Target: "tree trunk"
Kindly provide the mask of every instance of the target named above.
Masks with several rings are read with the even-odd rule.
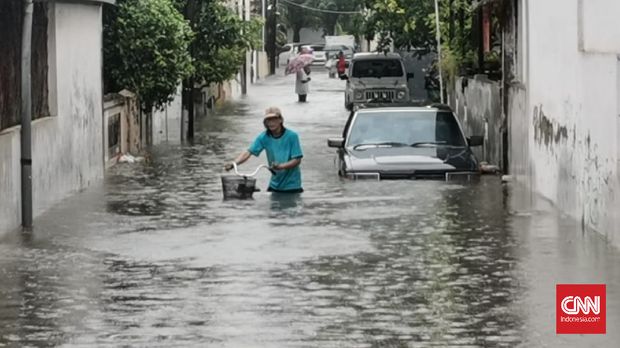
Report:
[[[293,28],[293,42],[295,43],[299,43],[300,41],[300,35],[301,27],[297,27]]]
[[[188,133],[187,140],[193,140],[194,136],[194,119],[195,121],[194,103],[195,97],[194,78],[190,76],[189,81],[189,90],[188,113]]]
[[[450,0],[449,3],[449,40],[450,46],[451,46],[454,39],[454,0]]]

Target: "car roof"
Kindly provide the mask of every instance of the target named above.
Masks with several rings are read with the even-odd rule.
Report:
[[[396,53],[388,53],[368,52],[364,52],[362,53],[356,53],[353,58],[355,60],[361,60],[382,59],[402,59],[400,55]]]

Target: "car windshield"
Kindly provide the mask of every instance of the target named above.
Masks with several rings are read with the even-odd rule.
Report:
[[[375,60],[365,60],[355,61],[353,68],[352,76],[356,78],[379,77],[399,77],[403,76],[403,69],[400,60],[394,59],[379,59]]]
[[[451,112],[441,111],[421,111],[414,111],[364,112],[357,115],[351,129],[347,142],[347,146],[358,147],[362,145],[407,146],[465,146],[465,141],[455,117]]]

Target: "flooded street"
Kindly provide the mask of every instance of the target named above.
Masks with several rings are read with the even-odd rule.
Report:
[[[37,219],[31,236],[12,234],[0,242],[0,347],[414,347],[437,346],[485,347],[617,347],[620,336],[620,252],[607,245],[596,233],[582,231],[579,223],[560,215],[550,204],[490,175],[477,184],[464,185],[432,181],[345,181],[337,176],[333,149],[327,148],[327,138],[340,135],[348,114],[343,108],[343,82],[316,68],[307,104],[298,104],[293,89],[294,77],[276,77],[250,87],[248,97],[225,106],[219,113],[199,120],[195,145],[161,145],[154,147],[148,162],[118,165],[109,170],[104,183],[67,199]],[[221,167],[246,148],[262,128],[262,111],[273,104],[282,108],[285,125],[299,133],[304,153],[302,172],[305,192],[298,196],[266,193],[269,172],[260,172],[257,182],[262,191],[248,201],[222,201]],[[555,335],[555,286],[559,283],[601,283],[607,285],[607,335]],[[239,167],[248,173],[265,161],[264,154]]]

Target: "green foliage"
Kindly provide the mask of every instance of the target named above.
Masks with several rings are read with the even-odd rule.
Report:
[[[150,111],[153,107],[160,108],[171,100],[180,81],[193,73],[192,61],[188,51],[193,35],[189,25],[172,5],[170,0],[118,0],[118,8],[110,8],[106,10],[104,21],[104,75],[110,89],[119,90],[125,87],[139,96],[143,110]]]
[[[368,34],[375,32],[379,39],[379,50],[386,51],[393,45],[398,48],[405,49],[416,48],[419,55],[437,51],[436,32],[436,19],[434,1],[430,0],[365,0],[366,6],[371,12],[365,19],[364,27]],[[452,79],[461,72],[464,66],[471,65],[473,60],[473,51],[471,45],[471,24],[472,20],[471,5],[471,0],[443,0],[439,2],[440,28],[442,40],[442,67],[448,79]]]
[[[299,36],[301,28],[316,28],[321,24],[317,12],[311,11],[288,3],[282,2],[277,11],[280,13],[278,20],[280,25],[287,29],[293,30],[293,41],[300,41]],[[312,1],[308,0],[289,0],[292,2],[303,5],[309,6],[313,6]]]
[[[231,79],[238,71],[245,59],[245,54],[248,49],[256,48],[262,45],[262,32],[263,22],[259,17],[255,17],[248,21],[243,20],[220,0],[176,0],[178,7],[189,21],[195,35],[190,47],[190,52],[194,62],[195,71],[193,78],[196,82],[213,83],[219,83]]]

